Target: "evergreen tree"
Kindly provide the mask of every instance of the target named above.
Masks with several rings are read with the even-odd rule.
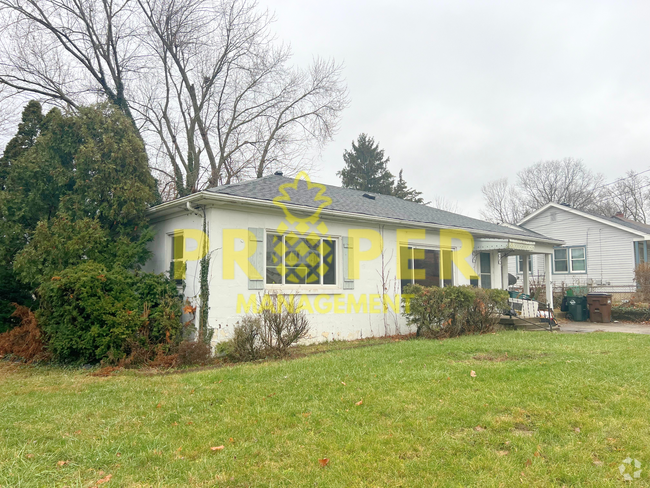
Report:
[[[10,302],[11,290],[23,289],[26,284],[30,291],[63,269],[91,258],[107,266],[120,265],[128,268],[143,264],[149,255],[145,245],[152,235],[147,225],[145,211],[157,196],[155,182],[148,169],[147,156],[142,142],[130,121],[113,105],[80,108],[77,114],[64,115],[57,109],[52,109],[38,124],[38,112],[35,105],[28,103],[29,124],[25,116],[16,136],[7,147],[4,158],[6,174],[0,193],[0,260],[10,290],[0,290],[0,321]]]
[[[343,187],[370,192],[388,195],[392,194],[394,177],[387,168],[389,158],[384,158],[384,153],[374,139],[363,133],[358,136],[357,142],[352,141],[352,150],[345,150],[343,157],[346,166],[336,174],[341,177]]]
[[[9,329],[13,324],[10,317],[14,309],[12,303],[31,307],[33,303],[30,287],[18,281],[13,270],[12,259],[24,244],[23,226],[10,217],[6,218],[0,210],[0,333]],[[8,142],[0,159],[0,200],[4,193],[6,179],[12,164],[20,158],[27,150],[33,146],[42,128],[43,117],[41,104],[36,101],[30,101],[23,110],[22,119],[18,126],[18,130],[15,136]]]
[[[425,203],[423,198],[420,196],[422,193],[412,188],[408,188],[406,181],[403,178],[403,170],[400,170],[397,182],[396,182],[392,192],[392,195],[402,199],[422,204]]]

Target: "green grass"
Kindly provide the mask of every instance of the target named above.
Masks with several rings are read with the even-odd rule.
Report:
[[[650,336],[598,333],[579,335],[508,332],[441,341],[402,341],[355,349],[334,350],[294,360],[254,364],[175,375],[146,376],[135,372],[123,372],[108,378],[90,377],[86,371],[18,366],[0,362],[0,487],[47,486],[88,487],[110,474],[112,479],[101,487],[168,486],[315,486],[327,487],[388,486],[620,486],[623,482],[617,466],[628,456],[642,461],[642,475],[629,486],[650,485]],[[322,469],[318,461],[328,458],[330,463]],[[224,445],[218,452],[209,448]]]

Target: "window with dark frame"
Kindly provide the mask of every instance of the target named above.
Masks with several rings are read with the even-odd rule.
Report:
[[[401,288],[403,293],[405,287],[410,284],[418,284],[427,287],[436,286],[440,287],[447,286],[453,286],[452,261],[452,250],[425,249],[402,246],[400,248],[400,266]]]

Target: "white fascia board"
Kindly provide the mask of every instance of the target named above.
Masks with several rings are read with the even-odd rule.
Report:
[[[445,226],[437,224],[416,222],[392,218],[372,216],[323,208],[320,215],[326,215],[334,219],[349,221],[365,221],[414,228],[447,229],[463,230],[470,233],[477,238],[484,237],[498,237],[508,239],[528,239],[533,241],[561,245],[564,241],[550,238],[537,238],[537,237],[485,231],[461,227]],[[162,216],[173,213],[177,214],[186,212],[186,201],[195,204],[208,204],[222,203],[255,208],[272,208],[277,210],[281,208],[271,201],[223,194],[217,194],[203,191],[150,208],[148,213],[153,221],[158,220],[157,216]],[[298,213],[313,214],[315,208],[285,202],[286,207]]]

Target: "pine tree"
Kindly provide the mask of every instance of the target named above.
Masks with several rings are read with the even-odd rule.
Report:
[[[343,187],[370,192],[388,195],[392,194],[394,177],[387,168],[389,158],[384,158],[384,152],[374,140],[374,139],[363,133],[358,136],[357,142],[352,141],[352,150],[345,150],[343,157],[346,166],[336,174],[341,177]]]
[[[422,193],[412,188],[408,188],[406,181],[403,178],[403,170],[401,169],[399,173],[398,180],[393,188],[392,195],[402,199],[422,204],[425,203],[423,198],[420,196]]]

